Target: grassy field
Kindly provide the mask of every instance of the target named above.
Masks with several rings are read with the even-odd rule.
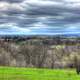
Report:
[[[77,75],[75,70],[68,70],[70,69],[64,70],[58,70],[60,69],[55,70],[47,69],[43,69],[29,68],[15,68],[11,67],[13,68],[9,67],[0,67],[0,80],[80,80],[80,75]]]

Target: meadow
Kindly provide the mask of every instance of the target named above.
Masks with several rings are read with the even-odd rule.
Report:
[[[80,80],[80,75],[77,75],[75,69],[44,69],[30,68],[21,68],[15,67],[17,68],[11,67],[0,67],[0,80]]]

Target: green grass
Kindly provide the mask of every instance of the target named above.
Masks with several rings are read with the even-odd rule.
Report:
[[[77,75],[75,70],[69,70],[71,69],[64,70],[62,69],[63,70],[57,69],[53,70],[49,69],[43,69],[29,68],[15,68],[11,67],[13,68],[9,67],[0,67],[0,80],[80,80],[80,75]]]

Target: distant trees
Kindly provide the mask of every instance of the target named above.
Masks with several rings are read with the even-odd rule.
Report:
[[[71,39],[69,40],[70,39],[64,40],[66,39],[61,39],[58,37],[59,38],[56,38],[52,39],[54,38],[46,39],[47,38],[40,39],[42,38],[36,39],[31,39],[31,38],[27,40],[17,42],[19,41],[17,40],[18,41],[11,40],[13,41],[7,41],[1,40],[0,45],[0,65],[3,66],[10,66],[25,67],[32,67],[43,68],[43,67],[55,69],[53,68],[76,68],[77,73],[79,74],[80,70],[80,61],[79,57],[73,57],[76,53],[77,56],[79,56],[80,52],[80,46],[79,42],[78,44],[76,43],[75,45],[71,45],[72,43],[70,45],[70,41],[76,42],[77,41]],[[65,42],[69,42],[68,44]]]
[[[31,65],[32,66],[41,68],[42,67],[44,62],[46,59],[47,55],[47,51],[48,47],[43,45],[36,45],[38,46],[34,45],[22,45],[20,48],[20,53],[24,55],[25,57],[27,67],[29,65]]]

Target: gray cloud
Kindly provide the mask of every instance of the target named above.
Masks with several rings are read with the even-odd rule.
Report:
[[[0,1],[4,1],[12,3],[18,3],[24,1],[22,0],[0,0]]]
[[[14,23],[17,24],[18,27],[25,27],[25,28],[29,27],[33,27],[33,25],[35,28],[35,25],[32,24],[34,24],[41,23],[51,27],[60,26],[64,27],[64,26],[68,24],[73,24],[71,23],[75,24],[80,23],[80,1],[78,0],[78,2],[75,0],[0,0],[0,24],[10,23]]]

